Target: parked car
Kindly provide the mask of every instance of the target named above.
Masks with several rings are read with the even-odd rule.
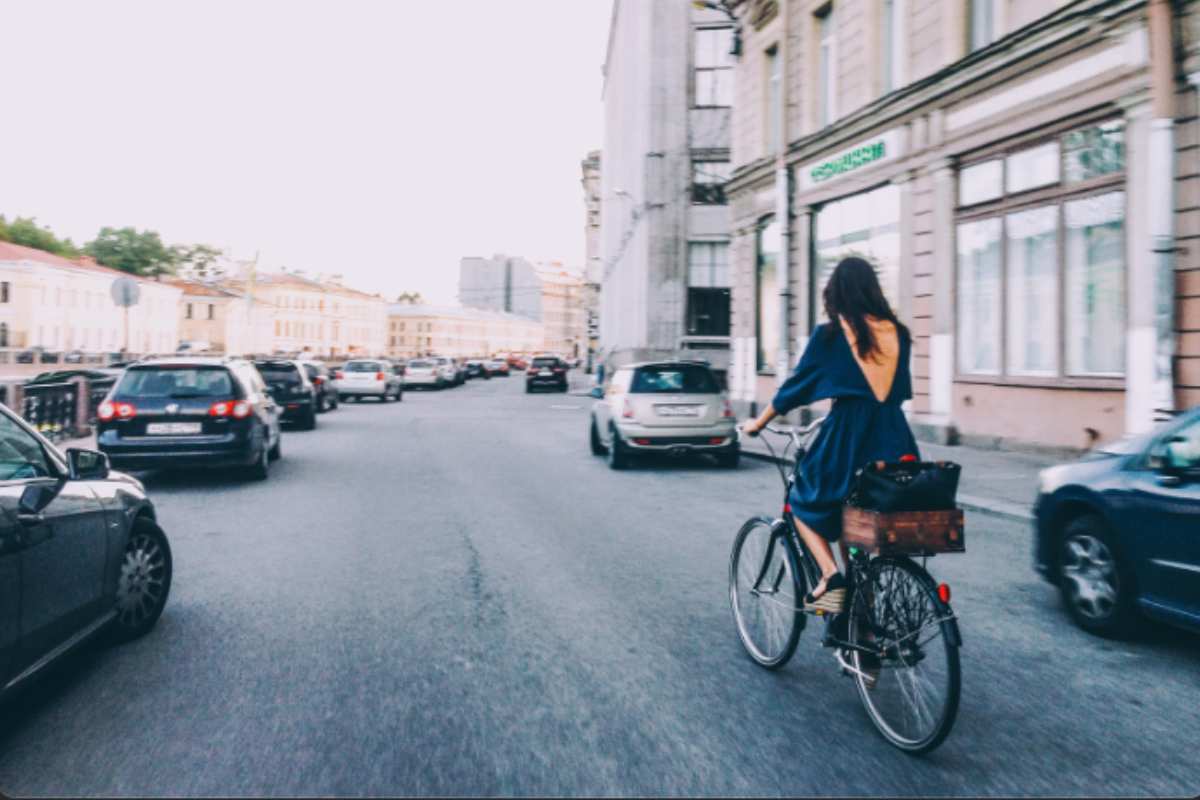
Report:
[[[271,395],[279,406],[281,422],[296,424],[301,430],[314,430],[317,424],[317,401],[318,393],[304,365],[299,361],[276,359],[258,359],[254,363],[266,384]]]
[[[439,368],[440,373],[443,379],[443,385],[454,386],[459,385],[459,377],[457,369],[451,358],[440,356],[433,356],[429,359],[434,362]]]
[[[338,394],[334,372],[324,363],[315,361],[303,361],[301,362],[315,390],[317,399],[316,409],[319,414],[338,408]]]
[[[63,363],[68,364],[82,364],[85,359],[85,354],[80,350],[67,351],[63,356]]]
[[[507,357],[507,361],[510,367],[515,370],[522,371],[526,370],[528,365],[528,361],[525,356],[517,354],[511,354]]]
[[[60,658],[96,636],[126,642],[150,632],[164,610],[172,580],[172,554],[166,535],[156,521],[156,511],[139,480],[110,469],[108,461],[100,452],[71,448],[64,455],[6,407],[0,405],[0,695],[9,695]]]
[[[506,359],[500,358],[486,360],[485,365],[490,375],[494,375],[506,377],[510,376],[510,367]]]
[[[705,453],[715,455],[720,466],[734,468],[739,464],[740,450],[735,428],[736,419],[729,401],[721,391],[716,375],[705,364],[685,361],[671,361],[628,365],[615,370],[606,392],[598,387],[591,391],[596,400],[591,411],[590,440],[591,453],[606,456],[612,469],[623,469],[634,456],[655,453],[678,455]]]
[[[255,366],[243,358],[178,356],[144,360],[131,365],[100,405],[97,416],[97,445],[115,467],[132,470],[181,467],[246,467],[251,478],[267,479],[271,462],[281,457],[280,409]]]
[[[343,400],[353,398],[358,401],[365,397],[372,396],[383,402],[393,399],[399,401],[403,399],[403,385],[401,377],[396,374],[392,366],[382,359],[351,359],[339,370],[338,385],[339,398]]]
[[[532,359],[526,374],[526,393],[530,393],[536,388],[542,386],[548,386],[560,392],[564,392],[568,390],[567,364],[560,358],[553,356],[539,356]]]
[[[446,385],[442,367],[432,359],[424,358],[416,358],[408,361],[404,377],[405,387],[429,387],[440,389]]]
[[[60,354],[56,352],[52,352],[41,346],[35,346],[18,353],[15,360],[19,364],[50,363],[58,363],[60,358]]]
[[[491,374],[483,360],[477,359],[472,359],[465,362],[468,378],[477,378],[490,379]]]
[[[1200,407],[1153,431],[1098,448],[1076,461],[1042,470],[1035,510],[1035,568],[1045,579],[1058,586],[1070,616],[1083,629],[1102,636],[1118,637],[1135,633],[1143,616],[1200,632]]]

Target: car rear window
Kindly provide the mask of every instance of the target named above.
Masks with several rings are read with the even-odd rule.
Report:
[[[535,358],[532,362],[532,366],[537,367],[551,367],[558,366],[558,358]]]
[[[720,390],[710,370],[700,366],[664,366],[639,368],[633,377],[630,393],[710,394],[717,394]]]
[[[412,360],[407,363],[408,368],[430,368],[434,365],[432,363],[426,360]]]
[[[229,371],[223,367],[135,367],[127,370],[121,380],[116,394],[125,397],[170,397],[175,398],[198,397],[228,397],[234,395],[234,385]]]
[[[281,384],[296,385],[302,383],[298,369],[293,364],[281,363],[257,363],[257,367],[264,380],[269,384]]]
[[[377,372],[382,371],[382,366],[377,362],[367,362],[351,362],[346,364],[344,368],[344,372]]]

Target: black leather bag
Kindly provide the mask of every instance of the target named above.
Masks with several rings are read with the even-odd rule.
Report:
[[[862,508],[882,512],[953,510],[956,506],[956,493],[961,470],[960,465],[949,461],[929,462],[872,462],[857,471],[847,503]]]

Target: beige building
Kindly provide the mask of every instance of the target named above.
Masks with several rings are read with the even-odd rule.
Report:
[[[259,300],[253,300],[243,294],[223,286],[190,281],[176,280],[174,284],[182,290],[179,306],[179,331],[182,342],[207,343],[209,349],[231,355],[265,354],[275,352],[277,348],[274,338],[274,308]]]
[[[851,253],[874,262],[886,292],[914,335],[912,419],[930,436],[1020,446],[1075,448],[1146,428],[1168,409],[1200,403],[1200,180],[1196,3],[1154,4],[1139,0],[740,0],[732,3],[744,44],[736,64],[732,146],[734,173],[726,187],[733,213],[733,357],[729,385],[743,411],[766,404],[823,318],[821,292],[836,261]]]
[[[271,352],[289,353],[306,351],[319,356],[372,356],[382,354],[387,347],[387,302],[377,295],[371,295],[342,286],[339,279],[319,281],[298,273],[282,272],[247,276],[222,284],[228,289],[251,296],[269,308]]]
[[[139,278],[97,264],[87,256],[76,261],[38,250],[0,241],[0,348],[42,347],[50,351],[82,351],[88,353],[116,353],[125,348],[128,335],[128,352],[139,354],[174,352],[179,341],[177,310],[182,291],[170,283]],[[133,278],[137,283],[140,300],[126,312],[114,303],[110,291],[117,278]]]
[[[585,282],[582,276],[563,267],[560,262],[549,262],[538,266],[538,276],[541,282],[541,320],[544,331],[542,350],[569,358],[585,357],[587,350],[587,319],[585,307]]]
[[[521,352],[527,353],[541,351],[545,337],[543,325],[529,318],[501,311],[416,304],[393,304],[389,310],[386,354],[392,358],[409,358],[425,355],[438,355],[461,358],[489,356],[498,353]]]
[[[587,335],[587,349],[586,370],[591,371],[599,344],[600,288],[603,275],[601,217],[601,151],[591,151],[581,163],[582,176],[581,183],[584,192],[585,210],[585,256],[583,302]]]

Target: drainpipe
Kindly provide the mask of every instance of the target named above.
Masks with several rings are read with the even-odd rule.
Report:
[[[780,68],[778,139],[778,151],[776,155],[775,181],[776,197],[776,219],[780,225],[781,237],[781,246],[777,264],[780,285],[779,340],[776,373],[776,384],[781,384],[787,379],[793,362],[790,330],[791,282],[791,222],[792,195],[789,169],[786,160],[788,141],[787,109],[788,102],[789,12],[791,4],[784,2],[779,13],[782,36],[778,46],[778,56]]]
[[[1154,328],[1155,332],[1153,405],[1150,410],[1155,421],[1169,417],[1175,408],[1173,359],[1175,347],[1174,318],[1175,276],[1174,272],[1175,162],[1173,121],[1175,113],[1175,64],[1172,5],[1170,0],[1150,0],[1148,7],[1148,31],[1150,42],[1151,85],[1153,118],[1150,123],[1148,163],[1149,173],[1149,223],[1147,231],[1156,279],[1154,298]],[[1152,419],[1144,418],[1143,427],[1149,427]]]

